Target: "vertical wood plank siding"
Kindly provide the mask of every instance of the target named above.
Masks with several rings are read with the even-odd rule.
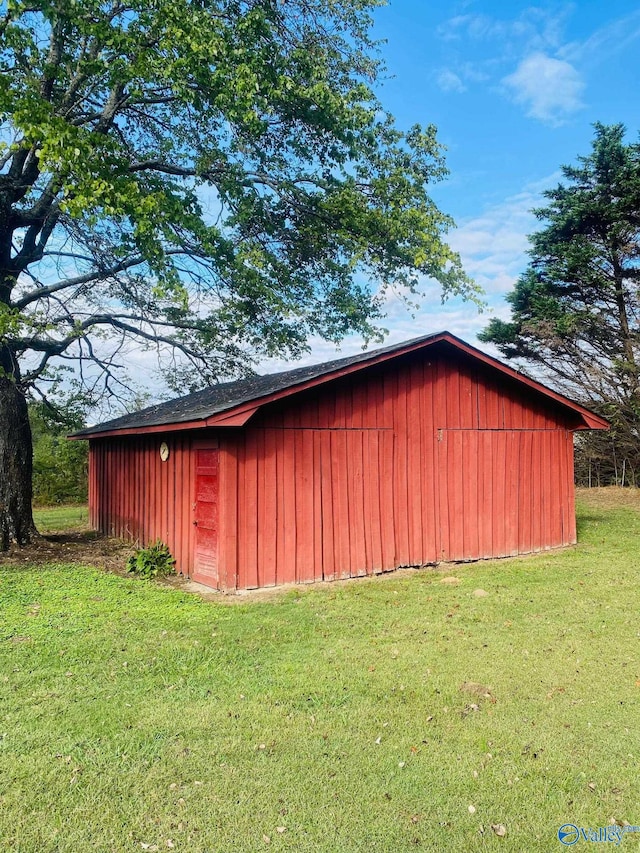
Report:
[[[193,565],[195,527],[193,523],[193,505],[195,494],[195,475],[192,460],[192,441],[176,433],[166,436],[133,437],[95,439],[90,442],[89,478],[90,482],[90,521],[92,526],[106,534],[143,545],[159,539],[169,546],[179,571],[190,573]],[[166,441],[170,449],[169,459],[165,463],[161,461],[159,452],[161,441]]]
[[[170,547],[180,570],[192,575],[196,529],[193,525],[194,446],[219,446],[219,584],[222,589],[249,588],[354,576],[390,570],[402,566],[532,552],[575,542],[572,415],[567,410],[461,354],[426,351],[407,355],[265,406],[244,428],[221,430],[193,438],[179,433],[91,441],[90,467],[91,523],[106,533],[144,543],[160,537]],[[171,450],[168,462],[160,462],[159,445],[165,439]]]
[[[532,552],[575,542],[572,424],[563,410],[520,387],[462,357],[437,357],[430,353],[407,356],[264,408],[243,431],[229,432],[224,441],[237,464],[237,498],[220,496],[229,513],[236,505],[238,538],[226,537],[220,561],[229,568],[228,586],[242,588],[355,576],[445,560],[461,560]]]

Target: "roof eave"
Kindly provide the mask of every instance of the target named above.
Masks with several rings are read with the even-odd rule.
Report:
[[[127,427],[108,430],[84,430],[68,437],[74,439],[87,439],[174,431],[184,429],[202,429],[215,426],[234,427],[243,427],[258,409],[267,404],[279,400],[363,369],[420,349],[449,337],[449,333],[444,332],[388,352],[383,352],[363,360],[296,383],[286,388],[238,404],[207,418],[184,422],[169,422],[165,424],[150,426]]]
[[[296,383],[284,388],[235,405],[208,417],[181,422],[171,422],[149,426],[128,427],[103,431],[84,430],[69,437],[73,439],[85,439],[202,429],[212,427],[242,427],[263,406],[361,370],[431,346],[444,341],[475,359],[484,363],[552,400],[577,414],[582,420],[575,428],[579,430],[594,429],[608,429],[610,425],[607,421],[579,404],[522,374],[446,331],[391,350],[374,355],[369,359],[362,360]]]
[[[214,426],[235,427],[243,426],[260,407],[253,405],[222,412],[211,417],[144,426],[127,427],[105,430],[91,430],[90,428],[68,436],[69,440],[85,440],[110,437],[165,433],[178,431],[203,429]]]
[[[611,425],[609,421],[587,410],[586,410],[582,417],[583,417],[584,424],[577,427],[578,430],[603,430],[610,429]]]

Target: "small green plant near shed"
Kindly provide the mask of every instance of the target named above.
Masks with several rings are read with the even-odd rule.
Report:
[[[175,572],[175,562],[167,546],[158,539],[147,546],[136,550],[127,560],[127,571],[145,579],[154,579],[160,577],[165,577]]]

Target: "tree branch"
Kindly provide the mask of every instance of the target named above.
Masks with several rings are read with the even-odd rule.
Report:
[[[21,310],[33,302],[72,287],[76,287],[96,281],[109,278],[135,266],[140,265],[144,260],[140,255],[104,270],[95,270],[89,273],[71,278],[58,281],[53,284],[41,287],[31,291],[15,302],[12,307]]]
[[[126,103],[128,96],[125,92],[124,85],[120,84],[113,88],[103,109],[100,117],[93,131],[102,134],[107,134],[113,125],[118,110]]]
[[[41,94],[44,100],[50,101],[53,95],[56,73],[61,61],[62,53],[62,22],[59,18],[52,27],[50,39],[50,43],[49,52],[45,66],[41,86]]]
[[[167,174],[185,177],[192,177],[198,174],[194,168],[181,167],[176,165],[157,160],[146,160],[132,163],[129,167],[129,172],[136,172],[150,170],[161,172]]]

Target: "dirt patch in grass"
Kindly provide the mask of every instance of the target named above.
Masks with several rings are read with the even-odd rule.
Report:
[[[591,508],[606,509],[615,509],[624,508],[633,509],[640,512],[640,489],[636,488],[625,488],[612,486],[588,489],[589,488],[576,488],[576,497],[577,501]]]
[[[126,574],[125,566],[127,558],[133,551],[133,545],[117,539],[103,536],[94,531],[81,530],[40,536],[28,545],[20,548],[14,547],[0,556],[0,564],[14,567],[55,563],[60,564],[75,563],[94,566],[115,573]]]

